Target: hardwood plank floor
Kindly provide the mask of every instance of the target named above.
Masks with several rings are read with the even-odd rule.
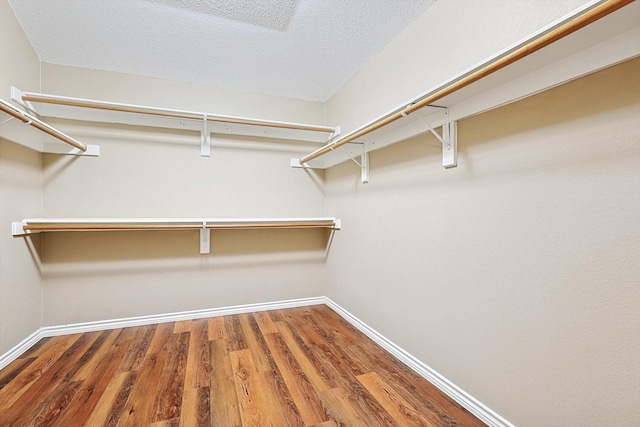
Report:
[[[466,426],[473,427],[485,425],[451,399],[374,343],[325,305],[313,306],[70,335],[44,339],[0,372],[0,427],[11,426],[118,426],[187,427],[210,426],[233,427],[304,426],[308,427],[373,426]]]

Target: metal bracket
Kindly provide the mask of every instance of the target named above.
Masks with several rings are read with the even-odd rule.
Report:
[[[369,153],[365,151],[365,147],[363,143],[363,152],[361,156],[361,182],[366,185],[369,181]]]
[[[201,157],[210,157],[211,153],[211,135],[208,129],[207,115],[205,114],[203,117],[203,128],[201,132]]]
[[[362,144],[362,153],[360,156],[360,163],[348,152],[342,146],[338,147],[340,150],[344,151],[347,156],[361,169],[361,182],[366,185],[369,181],[369,156],[367,151],[366,153],[366,148],[365,144]]]
[[[448,141],[448,144],[443,144],[442,159],[443,167],[448,168],[457,167],[457,121],[452,122],[447,122],[443,127],[443,134],[445,141]]]
[[[200,254],[209,254],[210,252],[210,243],[211,229],[207,228],[206,225],[206,221],[203,221],[203,227],[200,231]]]
[[[339,125],[337,126],[336,126],[334,131],[330,136],[327,141],[327,142],[331,142],[332,141],[340,135],[341,131],[341,126]]]
[[[457,122],[449,122],[449,110],[445,108],[444,113],[445,119],[442,128],[442,136],[425,120],[422,117],[418,116],[421,121],[426,125],[428,129],[442,144],[442,163],[443,167],[448,168],[457,167]]]
[[[12,86],[11,89],[10,96],[13,101],[22,106],[29,111],[35,114],[39,117],[38,113],[32,103],[28,101],[24,101],[22,98],[22,92],[16,87]]]
[[[30,234],[31,234],[31,232],[24,230],[23,226],[24,226],[23,222],[12,222],[12,235],[15,237],[24,236]]]
[[[43,146],[42,152],[45,153],[60,154],[82,156],[89,156],[96,157],[100,156],[100,146],[88,144],[87,146],[87,150],[83,152],[77,148],[69,146],[65,144],[57,143],[51,143],[45,142]]]

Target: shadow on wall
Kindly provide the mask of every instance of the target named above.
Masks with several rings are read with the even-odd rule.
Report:
[[[429,133],[422,134],[402,142],[371,153],[370,162],[371,183],[364,186],[360,183],[357,166],[351,162],[346,162],[331,169],[331,180],[352,181],[348,188],[340,189],[345,192],[372,187],[393,189],[395,185],[417,186],[465,183],[482,175],[505,176],[535,171],[540,168],[561,170],[565,165],[564,156],[536,158],[535,146],[551,145],[558,150],[563,150],[563,141],[555,136],[554,128],[568,126],[574,130],[579,123],[577,138],[583,134],[584,145],[593,143],[592,133],[606,131],[591,124],[591,117],[638,104],[640,65],[640,58],[636,58],[515,102],[460,121],[458,125],[458,167],[446,170],[441,166],[441,149],[437,140]],[[606,159],[592,157],[587,149],[582,152],[570,153],[574,160],[583,164],[600,163]],[[523,171],[521,162],[510,162],[514,158],[521,158],[523,152],[527,152],[527,169]],[[516,138],[526,133],[539,134],[540,138]],[[614,162],[618,153],[611,150],[611,157]],[[615,144],[615,133],[610,141]]]
[[[79,277],[97,274],[112,275],[152,272],[156,273],[194,269],[207,270],[230,268],[256,268],[261,266],[324,262],[331,240],[331,231],[322,229],[301,230],[285,229],[268,230],[211,230],[211,254],[199,254],[199,231],[127,231],[50,233],[43,235],[45,251],[43,260],[45,277]]]
[[[588,117],[630,106],[638,103],[638,93],[640,69],[640,58],[636,58],[544,91],[538,94],[513,103],[505,107],[513,110],[508,120],[497,120],[490,126],[485,126],[469,135],[464,132],[466,126],[475,126],[476,122],[490,123],[495,113],[496,119],[500,119],[502,107],[461,121],[458,135],[466,146],[480,144],[545,127],[547,128],[564,123],[582,120],[588,121]]]

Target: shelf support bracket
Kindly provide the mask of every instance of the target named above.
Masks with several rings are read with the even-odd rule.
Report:
[[[361,182],[366,185],[369,181],[369,155],[366,149],[365,144],[362,144],[362,153],[360,156],[360,162],[357,161],[350,153],[345,150],[342,146],[338,147],[340,150],[344,151],[347,156],[361,169]]]
[[[203,117],[203,128],[201,134],[201,157],[210,157],[211,153],[211,135],[208,129],[207,115],[205,114]]]
[[[457,166],[457,122],[449,122],[449,113],[448,109],[444,109],[444,122],[442,126],[442,136],[425,120],[421,116],[419,118],[428,129],[442,144],[442,164],[444,168],[451,168]]]
[[[365,151],[365,146],[363,143],[363,152],[361,156],[361,182],[366,185],[369,181],[369,153]]]
[[[203,221],[203,226],[200,230],[200,254],[209,254],[210,252],[210,239],[211,231],[210,229],[206,227],[206,221]]]
[[[443,132],[444,140],[448,142],[443,144],[442,158],[442,162],[444,168],[452,168],[457,166],[457,121],[449,122],[447,121],[443,127]]]

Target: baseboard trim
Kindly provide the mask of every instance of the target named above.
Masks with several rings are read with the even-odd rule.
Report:
[[[325,297],[325,304],[363,333],[387,351],[437,387],[478,418],[491,427],[514,427],[514,425],[467,393],[459,387],[400,347],[372,328],[329,298]]]
[[[311,297],[265,303],[248,304],[218,308],[169,313],[165,314],[142,316],[80,323],[56,326],[42,327],[0,357],[0,370],[8,365],[37,343],[41,338],[89,332],[170,322],[220,316],[239,314],[278,309],[282,309],[324,304],[324,297]]]
[[[0,356],[0,369],[2,369],[21,356],[25,352],[34,345],[41,339],[45,336],[42,333],[42,328],[37,330],[30,335],[8,351]]]
[[[312,297],[264,303],[260,303],[191,311],[89,322],[40,328],[0,357],[0,369],[4,368],[43,338],[64,335],[162,323],[211,317],[249,313],[259,311],[309,306],[322,304],[326,305],[383,348],[433,384],[481,420],[491,427],[513,427],[515,426],[431,368],[369,326],[329,298],[325,297]]]

